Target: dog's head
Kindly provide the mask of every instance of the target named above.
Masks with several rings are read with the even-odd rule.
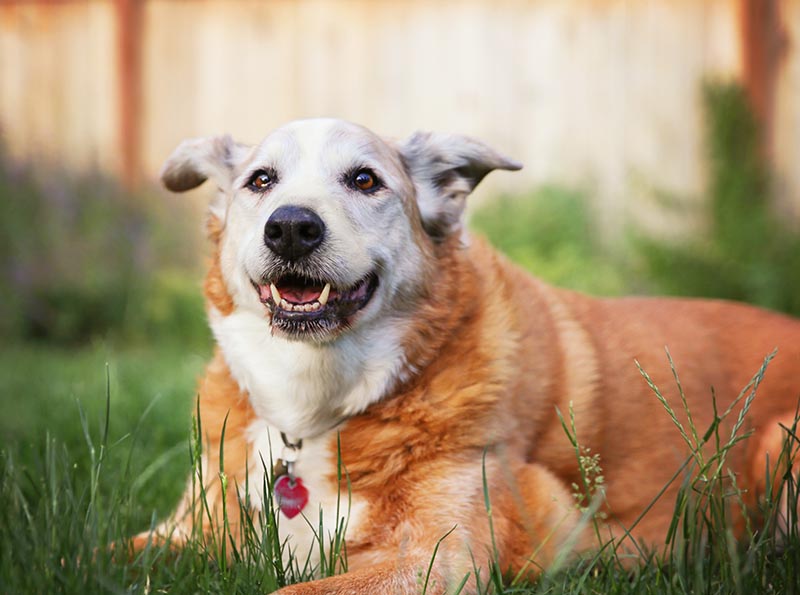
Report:
[[[342,121],[321,119],[294,122],[272,133],[255,147],[244,146],[225,136],[184,141],[166,161],[161,178],[168,189],[179,192],[189,190],[210,178],[220,190],[210,209],[222,227],[219,258],[223,279],[235,307],[268,314],[274,333],[295,340],[326,342],[381,315],[410,307],[431,275],[435,275],[431,257],[437,246],[459,232],[467,194],[493,169],[518,169],[522,167],[478,141],[460,136],[418,133],[402,143],[383,139],[362,127]]]

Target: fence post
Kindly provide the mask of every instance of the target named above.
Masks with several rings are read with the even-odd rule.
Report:
[[[783,25],[780,8],[781,0],[740,0],[740,22],[743,80],[747,93],[761,130],[761,152],[768,164],[773,158],[773,128],[776,91],[781,63],[789,45],[787,33]]]
[[[121,171],[121,178],[127,189],[133,189],[138,185],[141,175],[141,92],[143,3],[147,0],[116,0],[118,72],[118,128]]]

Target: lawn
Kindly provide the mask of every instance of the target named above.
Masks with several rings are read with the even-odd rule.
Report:
[[[107,443],[103,491],[119,482],[133,480],[138,508],[148,519],[153,509],[163,514],[178,497],[188,468],[188,440],[195,382],[202,370],[209,353],[185,352],[175,345],[161,344],[146,348],[113,348],[100,343],[72,348],[56,347],[29,343],[5,347],[0,352],[0,407],[13,414],[0,417],[0,433],[3,449],[9,449],[19,470],[31,474],[43,463],[46,450],[54,448],[72,462],[78,484],[89,479],[91,464],[90,449],[97,446],[105,429],[107,403],[109,408]]]

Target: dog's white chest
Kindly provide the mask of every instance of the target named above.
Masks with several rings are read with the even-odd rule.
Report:
[[[336,444],[335,430],[316,438],[304,440],[298,453],[294,472],[308,490],[308,502],[298,516],[290,519],[275,507],[281,543],[287,542],[288,547],[284,554],[285,559],[290,553],[302,569],[308,559],[313,568],[319,563],[320,539],[326,554],[330,549],[337,532],[347,526],[347,535],[350,536],[357,532],[359,518],[363,515],[367,503],[354,497],[345,490],[340,493],[336,480],[339,463],[337,453],[331,447]],[[249,471],[250,501],[255,510],[262,511],[264,506],[263,495],[272,463],[282,457],[284,444],[278,430],[260,420],[253,423],[248,429],[248,439],[252,445]]]
[[[283,340],[272,336],[268,320],[262,315],[239,310],[225,317],[212,309],[210,313],[211,324],[232,374],[241,388],[247,392],[257,418],[248,429],[247,439],[251,446],[249,467],[250,501],[256,509],[263,510],[263,487],[272,463],[282,458],[284,445],[280,431],[285,432],[290,440],[304,439],[296,463],[295,474],[308,490],[308,501],[300,514],[291,519],[278,511],[280,539],[287,542],[290,550],[302,567],[308,557],[313,565],[319,561],[320,541],[327,551],[339,527],[347,525],[347,537],[355,537],[367,503],[345,493],[340,494],[336,480],[338,467],[335,427],[350,416],[358,414],[383,396],[401,373],[404,360],[401,347],[402,329],[391,324],[372,329],[366,328],[342,338],[334,344],[321,346]]]
[[[292,436],[315,436],[330,429],[346,418],[361,412],[384,395],[401,373],[404,360],[401,345],[402,330],[389,324],[373,329],[364,329],[325,346],[274,338],[265,316],[239,310],[225,317],[213,310],[209,313],[211,324],[233,377],[248,395],[258,417]]]

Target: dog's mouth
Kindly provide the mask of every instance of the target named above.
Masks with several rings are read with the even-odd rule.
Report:
[[[378,276],[371,272],[355,284],[347,288],[336,287],[330,282],[294,274],[290,274],[253,284],[259,295],[259,299],[268,309],[271,314],[273,329],[285,334],[291,338],[308,338],[321,339],[333,332],[348,327],[354,316],[370,302],[378,285]]]

